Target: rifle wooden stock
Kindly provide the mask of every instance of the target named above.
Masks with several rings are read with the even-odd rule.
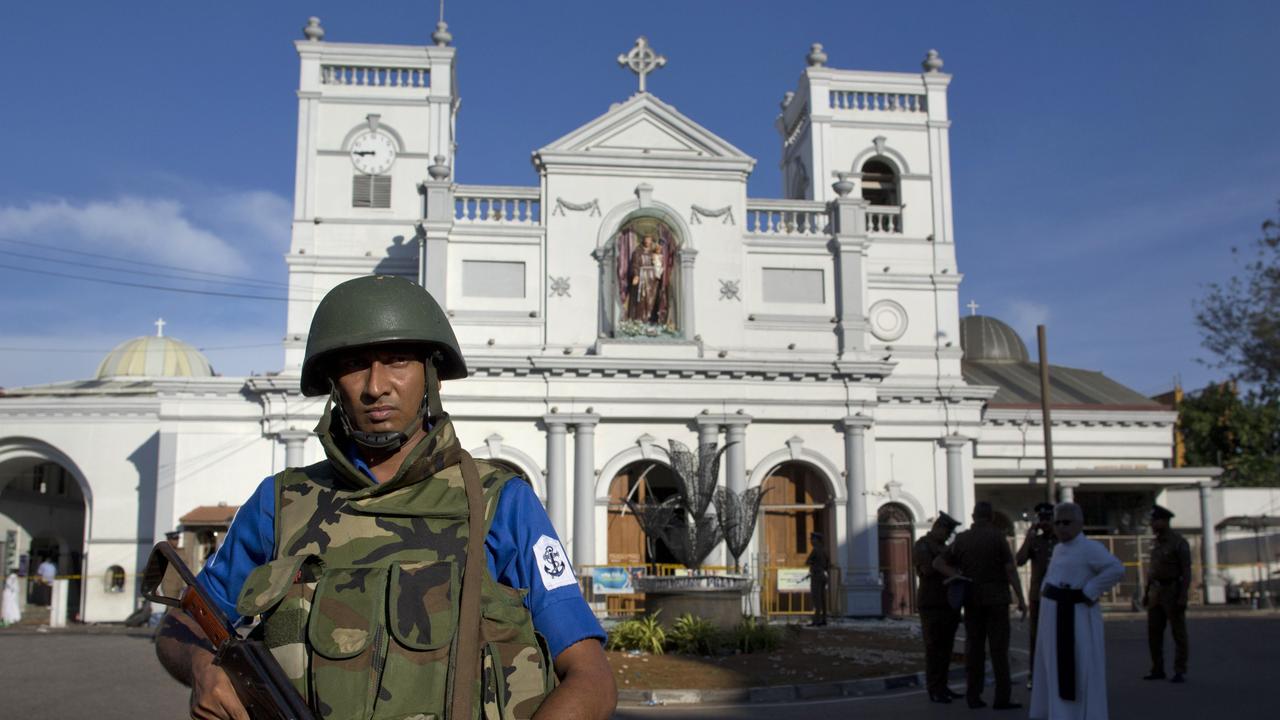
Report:
[[[196,622],[214,649],[214,663],[225,671],[238,697],[249,716],[255,720],[314,720],[314,715],[267,648],[260,641],[241,639],[223,612],[206,597],[189,569],[170,544],[163,542],[156,545],[149,559],[143,581],[143,594],[148,600],[180,609]],[[169,569],[175,570],[185,586],[178,597],[165,596],[160,589]]]

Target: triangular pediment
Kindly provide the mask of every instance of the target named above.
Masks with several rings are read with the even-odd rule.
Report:
[[[567,154],[677,158],[741,161],[754,165],[754,160],[734,146],[652,95],[642,93],[612,107],[608,112],[542,148],[537,154],[563,156]]]

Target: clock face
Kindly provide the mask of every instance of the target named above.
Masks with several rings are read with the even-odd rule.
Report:
[[[390,137],[380,132],[368,131],[356,137],[351,145],[351,158],[354,165],[360,172],[371,175],[379,175],[389,171],[395,159],[395,149]]]

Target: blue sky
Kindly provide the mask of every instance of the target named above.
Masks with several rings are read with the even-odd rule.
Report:
[[[1033,340],[1035,323],[1047,323],[1053,362],[1103,371],[1144,393],[1168,389],[1176,375],[1193,388],[1220,374],[1203,366],[1192,308],[1207,282],[1224,280],[1236,270],[1229,248],[1250,243],[1280,198],[1280,107],[1275,58],[1280,2],[918,2],[912,3],[738,2],[453,2],[446,10],[459,55],[460,114],[458,176],[459,182],[536,185],[528,153],[601,113],[634,91],[634,79],[614,61],[642,33],[670,62],[650,79],[651,91],[759,160],[749,185],[751,197],[779,197],[779,139],[772,125],[782,94],[794,86],[811,42],[823,42],[832,67],[915,72],[927,48],[938,48],[951,74],[952,165],[962,304],[974,300]],[[6,68],[0,127],[0,238],[39,246],[0,242],[0,265],[91,275],[97,270],[35,260],[22,254],[98,263],[89,253],[257,279],[260,284],[180,283],[231,293],[279,297],[285,274],[295,150],[297,59],[292,44],[309,14],[321,16],[330,41],[426,44],[435,22],[435,2],[8,2],[0,12],[0,66]],[[0,387],[89,377],[106,349],[167,319],[166,332],[206,349],[216,369],[228,375],[275,370],[282,361],[283,302],[210,297],[104,285],[0,267]],[[175,270],[147,265],[157,276],[120,278],[142,283],[175,284]]]

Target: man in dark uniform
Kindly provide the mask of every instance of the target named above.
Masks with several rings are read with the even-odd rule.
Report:
[[[1186,611],[1191,574],[1191,555],[1188,541],[1170,528],[1169,522],[1175,515],[1167,509],[1157,505],[1150,511],[1151,527],[1155,534],[1148,564],[1148,579],[1143,603],[1147,610],[1149,647],[1152,661],[1151,670],[1143,679],[1156,680],[1165,678],[1163,659],[1163,643],[1166,624],[1170,624],[1175,647],[1173,683],[1182,683],[1187,670],[1188,652],[1188,640],[1186,626]]]
[[[1016,562],[1019,567],[1031,562],[1030,584],[1027,593],[1030,613],[1029,645],[1030,657],[1034,658],[1039,614],[1040,587],[1047,571],[1052,552],[1057,540],[1053,528],[1054,506],[1048,503],[1040,503],[1035,506],[1036,522],[1028,531],[1016,555]],[[1031,673],[1029,668],[1027,684],[1028,689],[1032,684]]]
[[[825,626],[827,622],[827,591],[830,560],[823,541],[823,535],[819,532],[813,532],[810,536],[813,549],[806,559],[806,564],[809,568],[809,573],[811,601],[814,612],[811,626]]]
[[[966,698],[969,708],[979,708],[987,706],[981,698],[983,686],[986,647],[989,643],[995,686],[993,709],[1016,709],[1022,705],[1011,701],[1011,680],[1009,662],[1010,622],[1009,617],[1010,585],[1016,592],[1019,611],[1025,619],[1026,605],[1010,548],[1004,533],[993,525],[994,510],[989,502],[981,501],[974,504],[972,529],[961,533],[942,556],[934,560],[934,568],[949,578],[966,578],[972,583],[964,608],[966,672],[967,678]]]
[[[952,692],[946,683],[956,630],[960,619],[960,611],[949,604],[944,575],[933,568],[933,560],[946,552],[946,542],[960,523],[943,511],[935,521],[930,531],[915,543],[913,553],[913,564],[918,577],[917,601],[926,653],[926,682],[929,699],[933,702],[948,703],[962,695]]]

